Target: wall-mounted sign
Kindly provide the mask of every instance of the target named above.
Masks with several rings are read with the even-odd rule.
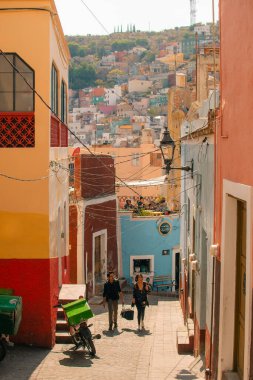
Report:
[[[169,255],[170,254],[170,250],[169,249],[167,250],[162,250],[162,255]]]
[[[165,221],[165,222],[160,223],[158,227],[159,233],[164,236],[170,233],[171,231],[171,224]]]

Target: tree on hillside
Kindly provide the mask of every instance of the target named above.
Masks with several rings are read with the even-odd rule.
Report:
[[[125,73],[122,71],[118,69],[114,69],[109,72],[108,71],[107,78],[107,83],[111,85],[113,85],[117,84],[118,79],[119,77],[124,75]]]
[[[69,80],[70,88],[75,90],[84,88],[89,86],[93,86],[95,84],[96,78],[96,72],[95,68],[91,65],[85,62],[83,62],[78,66],[70,67],[69,74]]]
[[[80,48],[80,46],[75,42],[70,42],[68,45],[70,52],[72,57],[79,56]]]
[[[142,38],[138,38],[137,40],[136,38],[136,45],[141,46],[147,48],[149,47],[149,43],[147,39]]]
[[[147,51],[143,52],[140,56],[141,61],[145,62],[150,63],[154,61],[155,61],[155,54],[151,51]]]
[[[121,39],[123,40],[117,40],[112,43],[112,51],[120,51],[129,50],[133,48],[136,44],[135,41],[131,40]]]

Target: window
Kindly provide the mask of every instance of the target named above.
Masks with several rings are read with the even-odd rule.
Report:
[[[34,70],[26,63],[17,54],[13,53],[5,53],[5,56],[1,55],[0,56],[0,111],[5,112],[34,112],[34,95],[33,90],[28,86],[30,85],[34,89]],[[18,72],[12,67],[12,65],[17,68]],[[29,84],[28,85],[23,78],[24,77]]]
[[[146,273],[151,271],[151,266],[150,259],[135,259],[133,260],[134,272]]]
[[[54,65],[52,65],[51,74],[51,108],[53,112],[57,115],[58,115],[58,74],[56,69]]]
[[[64,81],[62,79],[61,86],[61,121],[65,124],[67,124],[67,87]]]
[[[74,163],[70,163],[69,166],[69,181],[70,185],[74,185]]]

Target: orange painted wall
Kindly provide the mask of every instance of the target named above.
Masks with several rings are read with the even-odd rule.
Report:
[[[124,180],[130,181],[138,179],[149,179],[161,176],[163,175],[161,167],[149,166],[150,162],[150,155],[145,153],[158,149],[152,144],[141,144],[140,147],[133,148],[119,147],[120,148],[109,146],[99,146],[91,148],[92,151],[97,154],[108,154],[114,156],[116,175]],[[144,196],[157,196],[161,194],[161,186],[153,186],[151,187],[139,187],[135,188],[136,191]],[[121,187],[123,188],[118,188],[116,193],[118,197],[124,196],[128,196],[130,197],[136,195],[133,191],[125,187]],[[145,155],[139,158],[139,165],[135,166],[133,165],[131,155],[136,154],[142,155],[143,154]],[[81,153],[87,154],[87,151],[85,149],[81,149]],[[74,149],[69,149],[71,153]]]
[[[222,206],[221,208],[222,180],[225,179],[253,186],[253,164],[252,143],[253,139],[252,116],[253,103],[252,86],[252,65],[253,57],[252,40],[250,37],[253,33],[253,23],[251,22],[253,11],[253,5],[251,0],[245,0],[243,8],[240,0],[236,0],[232,2],[228,0],[223,0],[220,5],[221,31],[221,87],[222,91],[221,98],[222,109],[220,117],[221,123],[217,128],[217,175],[216,182],[217,186],[216,197],[216,241],[220,243],[221,237],[221,220]],[[231,29],[231,22],[236,19],[236,22]]]

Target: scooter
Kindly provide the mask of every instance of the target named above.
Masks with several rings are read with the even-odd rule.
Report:
[[[96,349],[93,340],[96,339],[100,339],[101,335],[99,334],[93,335],[90,330],[90,327],[94,324],[87,324],[87,321],[82,321],[80,324],[76,325],[70,325],[64,309],[63,307],[65,318],[70,328],[70,333],[72,341],[75,345],[74,350],[78,350],[77,349],[82,346],[84,349],[86,348],[91,356],[95,356],[96,354]],[[60,304],[59,304],[54,306],[54,308],[62,307],[64,305]]]
[[[91,356],[95,356],[96,352],[96,349],[93,340],[96,339],[100,339],[101,335],[100,334],[92,335],[92,334],[89,328],[93,325],[91,324],[87,325],[86,321],[81,323],[81,324],[76,326],[72,326],[74,332],[71,336],[72,340],[75,345],[75,350],[82,346],[85,350],[86,347],[88,351]]]

